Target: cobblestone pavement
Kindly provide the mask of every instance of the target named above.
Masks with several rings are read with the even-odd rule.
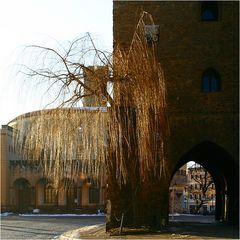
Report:
[[[65,232],[82,227],[106,222],[105,221],[105,217],[24,217],[16,216],[10,215],[12,216],[2,217],[1,220],[1,235],[0,239],[4,240],[8,239],[15,240],[15,239],[20,240],[25,239],[23,240],[44,239],[51,239],[56,238]]]

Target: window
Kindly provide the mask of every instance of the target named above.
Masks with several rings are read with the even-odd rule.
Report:
[[[159,25],[145,25],[144,29],[145,31],[145,36],[147,43],[157,42],[159,37]]]
[[[201,20],[204,21],[218,21],[219,16],[218,11],[218,2],[216,1],[204,1],[202,2],[201,3]]]
[[[44,192],[44,203],[48,203],[53,204],[57,203],[57,194],[54,188],[50,185],[45,185]]]
[[[89,189],[89,203],[93,203],[98,204],[100,201],[100,190],[99,186],[92,184],[90,188]]]
[[[202,92],[206,92],[204,93],[211,92],[219,92],[220,90],[220,77],[218,73],[218,72],[211,68],[209,68],[203,73],[202,78]]]

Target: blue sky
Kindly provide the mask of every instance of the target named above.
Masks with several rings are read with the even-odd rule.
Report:
[[[1,2],[0,25],[1,32],[0,47],[0,125],[6,124],[11,120],[19,115],[29,111],[38,110],[46,105],[42,102],[41,91],[33,87],[27,88],[15,73],[16,65],[21,63],[21,59],[24,46],[34,44],[53,47],[58,44],[67,40],[71,41],[89,31],[99,42],[101,47],[106,50],[111,51],[112,43],[112,0],[20,0],[6,0]]]

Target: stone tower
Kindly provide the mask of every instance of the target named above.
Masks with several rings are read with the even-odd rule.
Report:
[[[167,90],[168,116],[171,134],[169,139],[168,160],[168,169],[169,175],[158,189],[162,216],[168,220],[168,212],[163,209],[168,209],[168,187],[173,175],[181,166],[189,161],[194,161],[205,167],[213,176],[216,187],[216,220],[237,222],[239,197],[238,193],[239,161],[238,121],[239,101],[239,22],[239,1],[208,2],[190,1],[141,1],[113,0],[113,29],[114,41],[127,51],[136,25],[141,12],[145,11],[151,14],[158,29],[156,33],[158,38],[146,39],[146,41],[156,41],[158,58],[164,72]]]

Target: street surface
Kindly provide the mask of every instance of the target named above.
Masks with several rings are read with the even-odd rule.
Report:
[[[201,215],[185,214],[179,214],[175,215],[169,215],[169,221],[172,222],[188,222],[195,223],[193,222],[204,223],[214,223],[215,221],[215,216],[213,215]]]
[[[82,234],[80,239],[88,239],[98,235],[95,239],[146,239],[239,239],[238,231],[237,227],[224,223],[214,222],[214,216],[190,215],[174,215],[173,217],[169,216],[170,223],[167,228],[155,233],[143,235],[113,236],[106,238],[105,231],[105,226],[102,226],[98,231],[94,230],[88,234]],[[1,239],[21,240],[48,239],[58,239],[61,234],[73,230],[79,229],[82,227],[105,223],[105,216],[94,216],[89,217],[71,216],[72,217],[60,216],[56,217],[50,216],[42,217],[44,216],[24,216],[10,215],[1,217]]]
[[[93,225],[105,222],[105,216],[95,217],[62,217],[64,216],[58,217],[44,217],[34,216],[28,217],[9,215],[11,216],[3,217],[1,219],[1,235],[0,239],[4,240],[9,239],[13,240],[15,239],[19,240],[25,239],[23,240],[44,239],[51,239],[55,238],[65,232],[85,226]]]

